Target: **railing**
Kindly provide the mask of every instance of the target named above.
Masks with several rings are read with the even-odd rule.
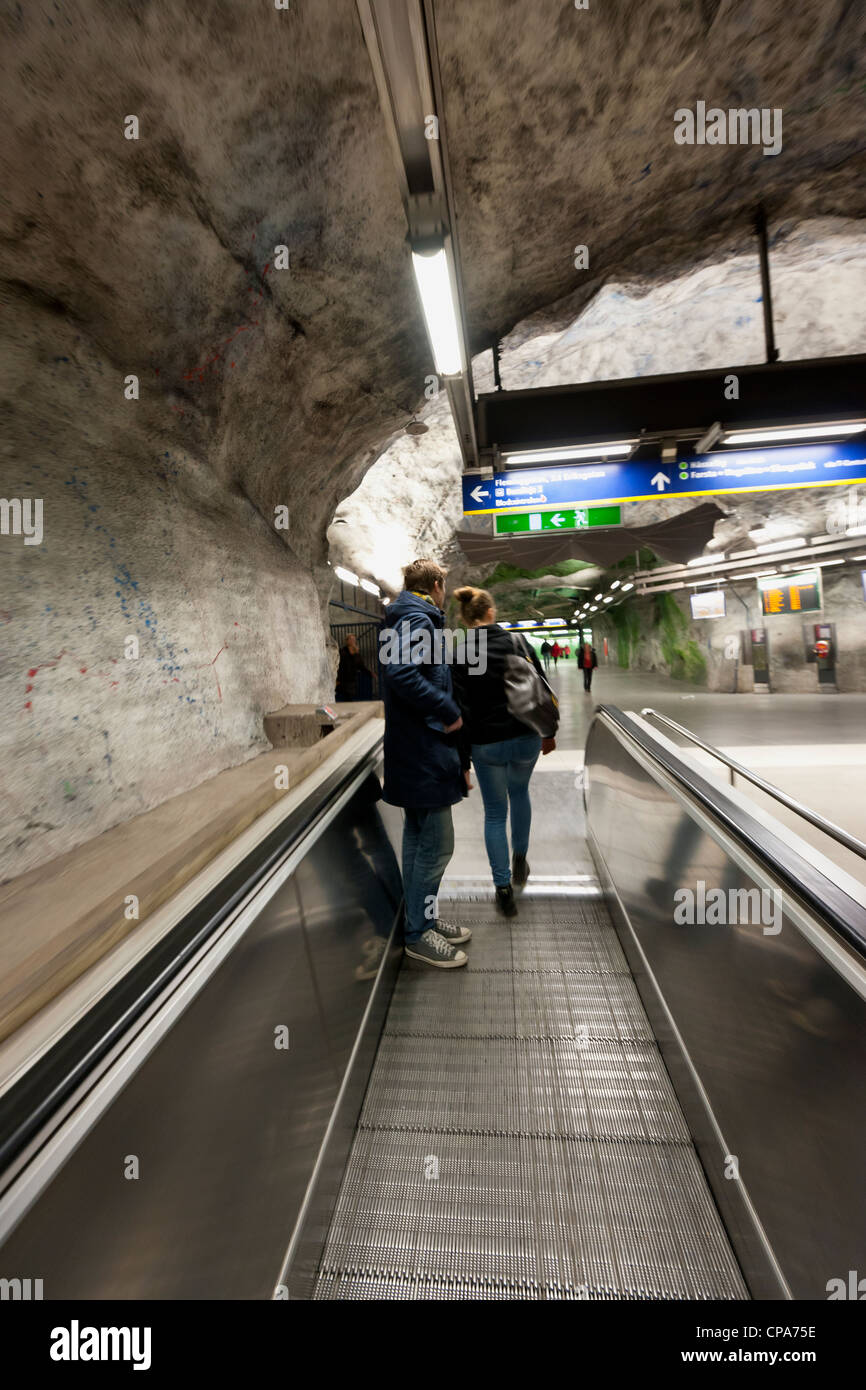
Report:
[[[866,844],[812,810],[705,741],[683,726],[649,707],[640,710],[643,718],[650,718],[671,729],[708,753],[729,769],[731,787],[735,786],[735,775],[740,776],[761,791],[785,806],[861,858],[866,859]]]

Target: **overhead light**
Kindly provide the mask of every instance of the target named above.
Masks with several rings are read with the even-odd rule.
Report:
[[[729,582],[727,578],[722,577],[704,581],[694,581],[690,582],[685,586],[695,588],[707,586],[712,586],[716,587],[725,584]],[[708,591],[711,592],[713,588],[709,588]]]
[[[731,560],[754,557],[758,552],[756,547],[751,549],[735,552],[731,552],[728,558]]]
[[[622,585],[622,587],[624,592],[630,590],[635,587],[632,582],[628,582]]]
[[[707,431],[698,441],[696,445],[696,454],[703,454],[710,451],[713,447],[722,437],[724,433],[723,428],[719,422],[714,422]]]
[[[589,611],[594,612],[598,611],[597,606],[593,605]]]
[[[827,560],[815,562],[809,562],[809,568],[822,568],[846,563],[844,556],[843,558]]]
[[[750,540],[756,545],[773,540],[779,540],[796,533],[796,525],[772,522],[748,532]]]
[[[459,375],[463,368],[455,298],[452,288],[446,251],[443,245],[431,251],[412,250],[412,262],[437,373],[443,376]]]
[[[594,598],[596,602],[602,599],[603,596],[601,592],[598,592],[594,597]]]
[[[866,535],[866,525],[862,526],[858,526],[847,529],[845,533],[847,537],[856,537]]]
[[[687,562],[688,566],[690,567],[708,564],[720,564],[725,558],[724,551],[721,555],[699,556]]]
[[[794,538],[780,541],[770,542],[757,546],[756,553],[764,553],[802,546],[807,544],[806,538],[802,537]]]
[[[743,430],[739,430],[725,433],[722,443],[728,445],[755,443],[782,442],[787,440],[810,439],[840,435],[851,435],[859,433],[866,429],[866,421],[847,422],[829,422],[804,426],[796,426]]]
[[[362,579],[360,581],[362,589],[378,597],[381,592],[378,585],[371,581],[366,579]]]
[[[360,582],[358,576],[351,572],[341,567],[337,566],[334,571],[336,575],[341,581],[357,587]]]
[[[732,578],[741,579],[761,579],[775,577],[779,577],[779,571],[763,571],[761,572],[757,572],[735,576]]]
[[[579,445],[519,452],[505,452],[502,456],[507,458],[510,464],[556,462],[581,459],[601,459],[607,457],[628,456],[640,441],[636,439],[607,443],[603,442],[589,445]]]
[[[535,627],[539,625],[535,620],[522,620],[518,622],[518,627]]]
[[[849,557],[855,561],[866,561],[866,554],[862,554],[856,555]]]
[[[510,622],[499,622],[498,625],[500,628],[509,629],[513,626]]]
[[[548,618],[544,620],[544,625],[549,626],[563,626],[565,622],[565,619],[556,618]]]

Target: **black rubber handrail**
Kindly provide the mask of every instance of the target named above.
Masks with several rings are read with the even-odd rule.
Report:
[[[294,848],[325,814],[336,797],[366,767],[371,773],[381,749],[379,740],[362,758],[340,765],[304,802],[293,811],[139,961],[16,1082],[0,1098],[0,1173],[4,1172],[37,1133],[188,962],[257,886]]]
[[[665,747],[649,732],[616,706],[603,704],[596,707],[595,718],[604,717],[636,744],[666,771],[750,851],[760,861],[812,910],[817,917],[832,928],[866,962],[866,908],[805,859],[779,835],[770,830],[682,759]]]

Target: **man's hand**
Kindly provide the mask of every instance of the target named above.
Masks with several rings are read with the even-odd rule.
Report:
[[[444,732],[449,733],[453,732],[461,728],[463,723],[462,716],[458,716],[458,718],[455,722],[448,726],[444,726]]]
[[[467,768],[464,772],[464,777],[467,789],[471,791],[473,788],[473,784],[471,780],[471,770]]]
[[[546,738],[542,740],[542,755],[546,755],[555,750],[556,746],[555,736],[550,738]]]

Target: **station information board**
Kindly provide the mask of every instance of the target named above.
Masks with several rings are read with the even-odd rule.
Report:
[[[772,447],[749,450],[727,450],[679,459],[669,465],[656,458],[586,464],[564,464],[550,468],[531,468],[495,473],[491,479],[478,474],[463,475],[463,514],[484,514],[562,508],[581,508],[593,503],[609,504],[674,495],[695,497],[744,492],[866,483],[866,443],[850,441],[840,444]]]
[[[815,611],[821,609],[820,582],[820,571],[814,570],[793,575],[767,577],[758,581],[759,590],[761,595],[762,611],[765,616],[787,613]]]

